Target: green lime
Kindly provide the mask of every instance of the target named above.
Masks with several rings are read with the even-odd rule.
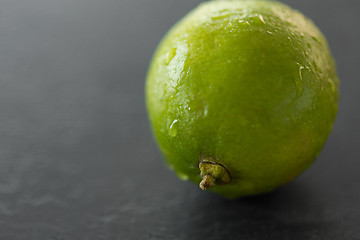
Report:
[[[338,79],[334,63],[325,38],[313,22],[297,11],[277,1],[235,0],[233,1],[210,1],[201,4],[175,25],[163,39],[154,56],[148,73],[146,85],[146,99],[148,112],[154,135],[169,167],[173,169],[181,179],[188,179],[200,185],[201,189],[207,189],[231,198],[268,192],[290,181],[310,166],[321,150],[332,128],[338,107]]]

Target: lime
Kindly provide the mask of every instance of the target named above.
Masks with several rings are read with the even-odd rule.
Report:
[[[297,11],[278,1],[244,0],[210,1],[201,4],[181,20],[169,31],[160,44],[152,60],[146,82],[146,99],[148,112],[154,135],[169,167],[173,169],[181,179],[190,180],[209,190],[231,198],[268,192],[290,181],[310,166],[321,150],[332,128],[338,106],[338,81],[334,61],[329,50],[326,39],[313,22]]]

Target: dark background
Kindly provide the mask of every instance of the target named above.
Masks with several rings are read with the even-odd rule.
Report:
[[[314,20],[327,37],[336,60],[341,83],[341,95],[339,112],[332,134],[315,164],[293,182],[268,195],[231,201],[207,192],[200,191],[196,185],[178,180],[166,167],[151,135],[144,105],[144,80],[151,56],[158,42],[171,25],[202,1],[191,0],[0,0],[0,239],[10,240],[73,239],[191,239],[300,239],[360,239],[360,154],[360,83],[359,78],[360,48],[360,0],[282,0]]]

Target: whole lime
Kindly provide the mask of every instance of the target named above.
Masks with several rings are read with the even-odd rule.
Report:
[[[173,27],[161,42],[154,56],[147,76],[146,89],[147,106],[153,132],[170,168],[174,169],[181,179],[187,179],[200,184],[201,188],[210,190],[230,198],[234,198],[267,192],[290,181],[310,166],[319,153],[331,130],[336,115],[338,103],[338,80],[333,59],[324,36],[310,20],[297,11],[277,1],[236,0],[232,1],[211,1],[201,4]]]

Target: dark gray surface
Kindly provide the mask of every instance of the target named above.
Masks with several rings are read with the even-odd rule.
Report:
[[[143,86],[149,60],[158,41],[172,24],[201,1],[189,0],[0,0],[0,239],[12,240],[69,239],[218,239],[360,239],[360,163],[359,159],[360,139],[360,83],[358,74],[360,59],[360,4],[358,0],[284,1],[311,17],[327,36],[337,62],[341,85],[341,97],[339,114],[331,136],[315,164],[295,181],[266,196],[230,201],[209,193],[200,191],[195,185],[178,180],[165,166],[150,133],[144,105]]]

